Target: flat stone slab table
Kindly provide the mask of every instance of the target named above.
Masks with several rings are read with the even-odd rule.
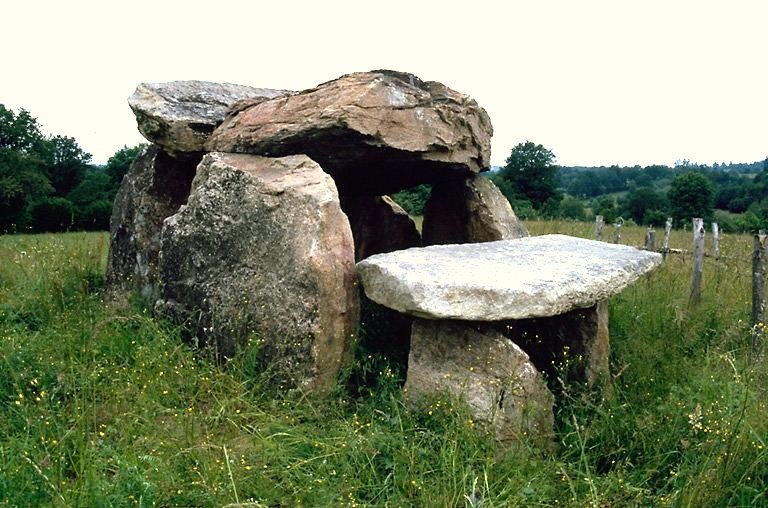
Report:
[[[551,380],[558,377],[591,385],[608,372],[609,337],[606,300],[661,264],[662,255],[629,247],[560,235],[548,235],[493,242],[434,246],[409,249],[371,256],[357,264],[357,271],[366,295],[377,303],[414,317],[405,390],[409,399],[447,391],[466,400],[476,419],[492,423],[500,441],[533,436],[546,440],[551,437],[553,396],[540,373],[544,370]]]

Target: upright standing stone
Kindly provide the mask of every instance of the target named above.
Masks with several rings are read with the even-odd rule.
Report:
[[[355,260],[359,261],[372,255],[421,246],[421,237],[412,218],[396,203],[386,195],[381,197],[364,195],[348,197],[342,200],[342,208],[349,218],[355,245]]]
[[[268,370],[277,384],[285,388],[326,389],[332,385],[341,366],[349,359],[350,347],[359,319],[359,303],[354,270],[354,248],[349,224],[339,205],[338,195],[332,180],[314,161],[302,155],[274,159],[249,155],[212,153],[205,156],[199,167],[187,205],[165,223],[162,236],[162,297],[155,308],[182,321],[191,333],[216,347],[225,357],[233,354],[237,346],[259,348],[263,368]]]
[[[705,230],[702,218],[693,218],[693,261],[691,291],[689,299],[689,303],[693,305],[697,304],[701,301],[702,285],[702,279],[705,249],[704,244]]]
[[[474,243],[513,239],[529,236],[527,229],[517,218],[509,202],[489,178],[475,176],[467,179],[445,181],[434,185],[425,207],[422,231],[424,245]]]
[[[504,335],[516,343],[530,356],[531,362],[553,382],[559,377],[569,382],[585,383],[588,387],[602,382],[608,386],[610,344],[608,324],[608,301],[601,301],[590,307],[572,310],[557,316],[511,321],[498,328]]]
[[[116,197],[110,222],[110,245],[106,275],[106,284],[113,292],[137,290],[146,302],[153,304],[158,295],[159,277],[158,263],[160,247],[160,235],[164,219],[174,214],[186,201],[199,157],[178,159],[171,157],[156,146],[150,146],[137,157],[123,179]]]
[[[444,391],[461,398],[467,403],[475,419],[488,423],[493,427],[499,442],[523,438],[544,443],[551,441],[553,434],[553,397],[541,375],[529,360],[525,352],[511,341],[487,325],[458,321],[438,321],[414,319],[407,379],[404,389],[407,397],[414,400],[426,395],[433,396]]]

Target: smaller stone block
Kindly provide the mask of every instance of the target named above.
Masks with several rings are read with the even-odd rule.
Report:
[[[421,246],[421,237],[412,218],[396,203],[389,196],[369,196],[363,195],[342,198],[341,205],[349,220],[355,245],[355,260],[359,261],[372,255]]]
[[[498,441],[505,442],[520,439],[542,443],[550,443],[553,435],[553,397],[540,373],[530,361],[526,353],[511,341],[489,326],[470,322],[414,319],[405,394],[412,400],[446,391],[465,400],[475,419],[491,425]]]
[[[431,193],[424,210],[424,220],[422,229],[424,245],[477,243],[528,237],[529,233],[523,224],[516,216],[509,202],[491,180],[485,177],[476,175],[467,179],[445,181],[433,185]]]
[[[565,382],[583,383],[589,387],[600,381],[608,383],[610,345],[608,325],[608,301],[602,301],[593,306],[585,309],[576,309],[557,316],[511,321],[498,325],[498,329],[507,337],[520,346],[529,356],[534,365],[552,381],[561,376]]]

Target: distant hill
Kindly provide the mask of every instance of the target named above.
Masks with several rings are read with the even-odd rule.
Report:
[[[681,161],[673,167],[664,165],[653,165],[643,167],[639,165],[622,167],[616,165],[608,166],[560,166],[560,170],[565,171],[594,171],[614,169],[629,170],[657,169],[662,168],[670,170],[683,170],[710,169],[714,171],[718,171],[744,173],[758,173],[764,169],[765,160],[748,163],[744,162],[740,163],[728,162],[730,163],[715,163],[710,166],[702,164],[692,163],[689,161]]]

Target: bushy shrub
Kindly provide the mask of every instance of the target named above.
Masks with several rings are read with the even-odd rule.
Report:
[[[392,196],[393,200],[405,210],[410,216],[419,216],[423,215],[424,207],[431,191],[431,186],[423,184],[411,188],[400,191]]]
[[[38,232],[59,232],[68,230],[73,224],[74,212],[74,206],[70,201],[64,198],[56,197],[44,198],[37,201],[30,205],[29,209],[30,223],[32,230]]]
[[[112,208],[112,202],[103,199],[89,203],[82,207],[78,207],[76,226],[80,229],[92,231],[105,230],[109,230],[109,225]]]
[[[666,221],[669,216],[665,211],[659,210],[646,210],[642,218],[642,223],[648,225],[653,225],[657,226],[666,224]]]
[[[565,196],[561,202],[559,208],[559,214],[561,218],[580,220],[586,220],[586,215],[583,202],[576,198],[569,196]]]

